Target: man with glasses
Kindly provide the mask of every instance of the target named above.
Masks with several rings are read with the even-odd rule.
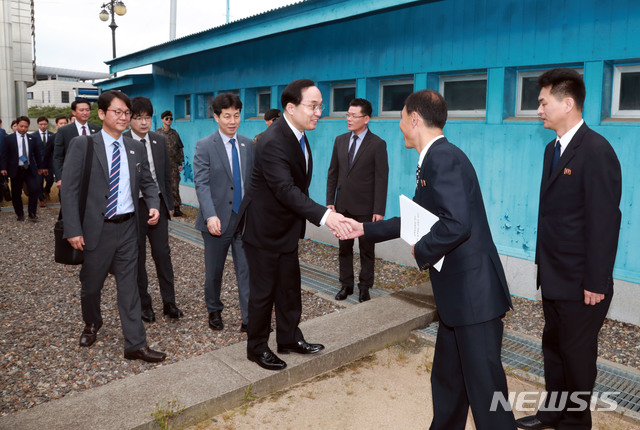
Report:
[[[369,130],[368,125],[372,111],[371,103],[365,99],[357,98],[350,102],[347,116],[347,127],[349,132],[338,136],[335,141],[327,179],[327,207],[359,222],[375,222],[384,219],[386,204],[389,171],[386,146],[386,142]],[[361,267],[358,286],[359,292],[359,303],[370,300],[369,290],[374,282],[375,244],[363,237],[359,237],[359,244]],[[354,290],[353,249],[354,239],[339,240],[339,260],[341,289],[335,296],[335,300],[345,300]]]
[[[62,127],[56,132],[55,139],[55,145],[53,151],[53,168],[58,189],[60,190],[64,162],[70,141],[75,137],[81,135],[88,135],[96,133],[102,128],[98,125],[88,122],[91,112],[91,107],[89,102],[84,99],[79,99],[72,102],[71,107],[72,115],[76,117],[76,121]]]
[[[84,261],[80,272],[82,313],[85,326],[79,341],[80,347],[90,347],[96,340],[98,331],[103,323],[100,307],[100,295],[109,270],[114,272],[117,288],[117,300],[124,340],[124,359],[138,359],[149,362],[161,362],[167,354],[151,350],[147,344],[145,328],[141,318],[141,311],[137,280],[139,218],[136,213],[141,210],[138,198],[141,194],[148,211],[146,217],[141,217],[142,221],[152,226],[157,224],[160,217],[158,191],[150,171],[145,145],[121,134],[129,126],[131,114],[131,102],[127,95],[118,91],[107,91],[100,95],[98,101],[98,114],[103,123],[103,131],[89,136],[79,136],[71,141],[64,165],[63,180],[65,187],[65,198],[61,201],[64,217],[64,236],[73,248],[84,251]],[[91,143],[93,147],[85,214],[81,220],[79,211],[85,156]]]
[[[174,207],[173,217],[180,217],[184,215],[180,210],[181,200],[179,186],[181,178],[180,173],[183,169],[184,157],[183,148],[183,144],[177,131],[171,128],[173,120],[173,116],[171,111],[167,110],[161,114],[161,118],[163,126],[155,131],[164,136],[166,140],[171,164],[171,181]]]
[[[310,79],[302,79],[291,82],[284,90],[280,99],[285,114],[268,128],[257,144],[256,156],[250,182],[239,215],[244,218],[243,242],[249,264],[250,279],[249,314],[247,358],[267,370],[283,370],[287,364],[274,354],[268,346],[272,311],[275,303],[277,349],[279,353],[314,354],[324,349],[324,345],[307,343],[298,326],[301,318],[301,281],[298,254],[298,240],[304,236],[307,219],[317,226],[325,225],[345,236],[351,228],[345,226],[343,216],[311,200],[308,195],[313,165],[310,146],[304,131],[315,129],[324,107],[320,91]]]
[[[146,223],[148,208],[142,194],[139,200],[138,223],[139,229],[138,258],[138,287],[141,303],[142,319],[150,323],[156,320],[152,305],[152,300],[148,290],[148,275],[146,269],[146,245],[148,237],[156,270],[163,306],[163,314],[175,320],[183,316],[183,312],[176,306],[174,280],[174,274],[170,252],[168,228],[168,221],[173,210],[173,199],[171,189],[171,168],[166,143],[163,136],[150,130],[153,112],[152,102],[147,97],[134,97],[131,101],[132,113],[130,126],[131,130],[123,134],[142,143],[145,147],[151,173],[159,192],[158,197],[160,201],[160,215],[158,223],[152,226]]]

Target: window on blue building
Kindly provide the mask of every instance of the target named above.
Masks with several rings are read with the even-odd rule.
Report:
[[[407,79],[403,80],[381,81],[380,86],[380,109],[379,116],[399,116],[404,106],[404,103],[406,99],[413,91],[414,84],[412,79]]]
[[[612,117],[621,118],[640,118],[640,65],[632,66],[616,66],[614,69],[613,87],[612,108]]]
[[[265,115],[266,111],[270,109],[271,101],[271,90],[261,90],[257,94],[258,115]]]
[[[196,111],[196,118],[201,119],[208,119],[213,118],[213,107],[212,109],[213,93],[206,94],[196,94],[196,103],[195,107]]]
[[[331,91],[331,109],[330,116],[338,116],[346,114],[349,108],[349,103],[355,98],[356,92],[356,88],[355,83],[349,83],[345,84],[337,84],[332,86]]]
[[[537,87],[537,80],[542,71],[525,71],[521,72],[518,72],[517,79],[516,106],[516,116],[531,117],[537,117],[537,110],[539,105],[538,98],[540,90]]]
[[[471,75],[442,76],[440,79],[440,91],[447,103],[448,110],[450,116],[467,117],[484,117],[486,112],[487,74],[474,74]]]

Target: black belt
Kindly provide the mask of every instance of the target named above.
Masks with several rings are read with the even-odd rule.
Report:
[[[134,212],[118,215],[116,215],[110,218],[104,218],[104,222],[111,223],[116,223],[116,224],[124,222],[130,219],[134,216]]]

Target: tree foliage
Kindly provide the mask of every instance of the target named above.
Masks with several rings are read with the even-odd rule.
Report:
[[[36,118],[43,116],[49,118],[50,122],[54,121],[55,117],[62,115],[66,115],[68,119],[71,115],[71,107],[66,107],[62,108],[53,106],[34,106],[29,108],[28,112],[29,118]],[[102,121],[99,119],[98,112],[98,108],[97,103],[91,103],[91,114],[89,120],[89,122],[100,125],[102,125]]]

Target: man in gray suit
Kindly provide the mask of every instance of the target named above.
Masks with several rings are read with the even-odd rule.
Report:
[[[100,308],[100,293],[110,268],[116,277],[118,306],[124,338],[124,358],[129,359],[139,359],[150,362],[160,362],[166,358],[166,354],[151,350],[147,345],[145,329],[141,317],[140,301],[137,284],[138,232],[136,213],[139,209],[139,196],[141,192],[148,209],[148,224],[155,225],[159,218],[158,190],[152,178],[144,145],[121,134],[128,127],[131,114],[131,102],[125,94],[117,91],[107,91],[98,98],[99,115],[104,127],[101,132],[88,136],[79,136],[71,141],[65,158],[63,177],[65,197],[62,201],[62,209],[64,216],[64,236],[74,248],[84,251],[84,261],[80,272],[82,312],[85,326],[79,342],[80,346],[89,347],[94,343],[102,323]],[[86,207],[82,220],[79,210],[86,152],[93,143],[93,156],[91,160]]]
[[[169,245],[168,222],[174,209],[171,182],[171,165],[164,136],[150,131],[153,108],[151,101],[145,97],[134,97],[131,101],[132,106],[131,129],[123,134],[145,145],[151,173],[159,192],[158,197],[160,201],[160,218],[156,225],[151,226],[146,223],[148,208],[143,197],[139,199],[140,211],[138,211],[139,240],[138,255],[138,285],[142,311],[142,319],[150,323],[155,321],[155,314],[153,310],[151,297],[148,291],[148,275],[146,269],[146,245],[148,237],[152,255],[155,264],[163,305],[163,313],[172,319],[177,319],[183,316],[183,312],[176,306],[175,298],[174,275]]]
[[[194,180],[199,206],[195,227],[201,231],[204,240],[206,273],[205,278],[205,300],[209,316],[209,327],[214,330],[222,330],[224,326],[221,316],[223,304],[220,298],[223,270],[230,244],[238,285],[239,299],[242,316],[241,331],[246,332],[248,322],[249,270],[240,234],[235,234],[238,221],[238,211],[243,195],[244,188],[248,183],[253,165],[253,140],[236,133],[239,126],[242,103],[237,94],[225,93],[217,96],[212,103],[214,118],[220,127],[217,131],[197,142],[193,162]]]

